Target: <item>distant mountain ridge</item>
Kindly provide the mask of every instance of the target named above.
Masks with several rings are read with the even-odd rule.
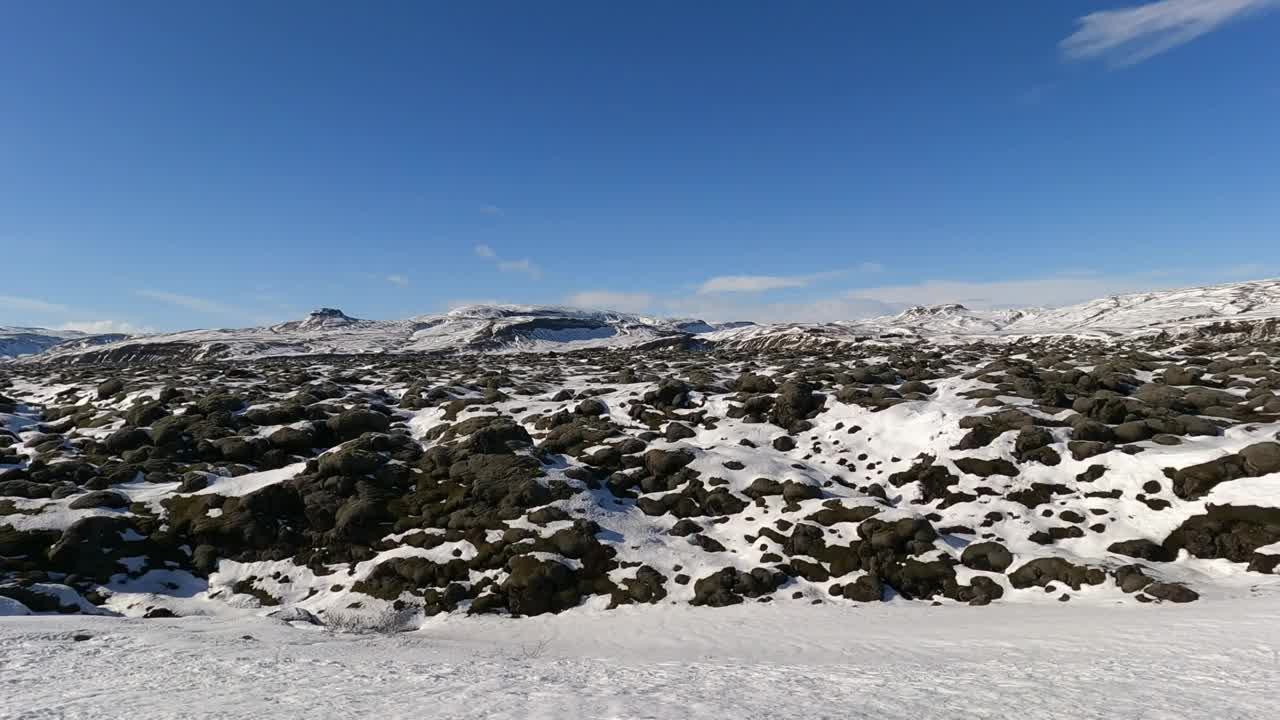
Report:
[[[0,326],[0,361],[13,359],[18,357],[42,353],[54,347],[84,347],[122,340],[129,336],[123,334],[94,334],[71,330],[55,330],[33,327],[16,327]]]
[[[749,350],[792,349],[869,340],[895,341],[930,338],[934,340],[1066,335],[1104,339],[1136,334],[1194,335],[1233,332],[1280,334],[1280,280],[1261,280],[1212,286],[1116,295],[1058,309],[973,310],[958,303],[910,307],[895,315],[828,323],[712,323],[694,318],[666,319],[612,311],[537,305],[466,305],[438,315],[425,315],[403,320],[370,320],[351,317],[337,308],[321,308],[301,319],[264,327],[191,331],[140,336],[87,336],[82,333],[24,328],[0,328],[0,357],[28,356],[29,360],[65,362],[140,362],[177,357],[195,360],[297,355],[459,351],[464,352],[547,352],[597,348],[650,348],[658,346],[699,346]]]

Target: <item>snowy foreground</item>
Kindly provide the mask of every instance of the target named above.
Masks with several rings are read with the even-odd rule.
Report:
[[[262,618],[195,617],[155,620],[78,616],[11,617],[0,620],[0,718],[113,717],[624,718],[1132,718],[1273,718],[1280,677],[1280,596],[1269,594],[1252,598],[1160,607],[1064,605],[930,606],[900,602],[856,606],[747,605],[713,610],[683,607],[625,608],[606,613],[578,612],[522,620],[448,617],[411,633],[388,635],[344,634]]]

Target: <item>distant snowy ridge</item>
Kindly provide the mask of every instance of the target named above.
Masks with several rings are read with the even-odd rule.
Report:
[[[55,330],[31,327],[12,327],[0,326],[0,361],[12,360],[18,357],[42,353],[54,347],[73,347],[80,348],[122,340],[128,336],[121,334],[100,334],[96,335],[73,330]]]
[[[322,308],[301,319],[271,326],[240,329],[200,330],[129,338],[97,348],[52,348],[37,359],[61,362],[141,362],[178,357],[192,360],[250,358],[302,355],[459,351],[494,352],[537,352],[594,348],[647,348],[665,344],[682,345],[701,332],[715,331],[720,327],[695,319],[665,320],[624,313],[551,306],[519,305],[468,305],[443,314],[388,321],[357,319],[333,308]]]
[[[704,339],[725,346],[759,350],[873,340],[891,341],[914,338],[938,340],[1016,339],[1020,337],[1057,335],[1102,338],[1165,334],[1176,338],[1232,332],[1261,337],[1280,335],[1280,278],[1212,286],[1116,295],[1062,308],[979,311],[957,304],[912,307],[898,314],[864,320],[819,324],[784,324],[733,329],[708,333]]]
[[[697,345],[751,351],[809,348],[872,340],[891,342],[924,338],[961,341],[1059,335],[1101,339],[1162,333],[1175,337],[1229,333],[1266,337],[1280,334],[1280,280],[1273,279],[1194,288],[1117,295],[1057,309],[974,310],[959,304],[911,307],[895,315],[829,323],[711,323],[695,318],[666,319],[611,311],[536,305],[467,305],[439,315],[425,315],[403,320],[368,320],[351,317],[336,308],[323,308],[297,320],[266,327],[192,331],[146,336],[98,336],[70,343],[75,333],[12,328],[0,337],[0,356],[37,355],[32,359],[62,362],[138,362],[177,357],[195,360],[302,355],[419,352],[543,352],[588,349]]]

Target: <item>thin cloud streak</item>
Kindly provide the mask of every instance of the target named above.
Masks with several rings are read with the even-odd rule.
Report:
[[[524,274],[534,279],[541,279],[542,272],[539,266],[528,259],[522,259],[511,261],[498,261],[497,266],[501,272],[511,272]]]
[[[698,289],[699,294],[742,292],[761,292],[778,289],[806,287],[812,282],[809,276],[776,276],[754,275],[715,276],[704,282]]]
[[[974,310],[1064,306],[1122,293],[1161,289],[1170,285],[1169,277],[1162,273],[1147,273],[1119,276],[1104,276],[1087,273],[1057,275],[1039,278],[981,282],[945,281],[927,281],[919,283],[852,290],[844,294],[844,298],[869,300],[899,306],[959,303]]]
[[[70,321],[61,324],[58,329],[63,330],[83,332],[89,334],[142,334],[152,332],[151,328],[141,327],[128,322],[112,320],[95,320],[93,321]]]
[[[876,273],[883,272],[885,266],[874,262],[864,262],[853,268],[820,272],[801,275],[732,275],[712,277],[703,282],[697,289],[697,294],[703,295],[725,293],[757,293],[783,289],[808,287],[816,283],[853,272],[864,273]]]
[[[1104,58],[1114,67],[1130,66],[1182,45],[1217,29],[1230,21],[1261,11],[1280,6],[1280,0],[1160,0],[1137,6],[1094,12],[1079,18],[1077,30],[1059,44],[1065,58],[1077,61]]]
[[[565,303],[570,306],[588,309],[605,309],[635,313],[643,312],[651,307],[654,301],[654,296],[644,292],[622,292],[603,290],[590,290],[576,293],[566,298]]]
[[[527,258],[515,260],[508,260],[501,258],[493,248],[486,244],[476,244],[473,249],[475,254],[482,259],[493,261],[497,269],[501,272],[524,274],[533,279],[541,279],[542,271],[539,265]]]
[[[207,299],[175,293],[145,289],[133,291],[136,296],[195,311],[212,314],[230,314],[238,312],[235,308]]]
[[[0,295],[0,308],[22,312],[45,313],[68,313],[70,309],[63,305],[39,299],[33,298]]]

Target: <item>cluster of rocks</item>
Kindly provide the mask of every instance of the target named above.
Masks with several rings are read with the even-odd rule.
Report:
[[[1004,343],[842,345],[838,351],[584,351],[563,355],[415,355],[306,357],[188,365],[4,366],[0,380],[0,593],[36,611],[72,612],[98,607],[131,614],[168,615],[183,605],[156,601],[156,587],[250,606],[299,608],[311,612],[505,613],[522,617],[593,605],[678,602],[715,607],[752,601],[875,602],[893,598],[978,605],[1047,593],[1061,600],[1109,594],[1142,602],[1187,602],[1199,596],[1180,567],[1188,556],[1240,564],[1240,572],[1273,574],[1280,557],[1280,370],[1275,346],[1143,341],[1114,344],[1058,339]],[[1220,491],[1253,482],[1250,501]]]

